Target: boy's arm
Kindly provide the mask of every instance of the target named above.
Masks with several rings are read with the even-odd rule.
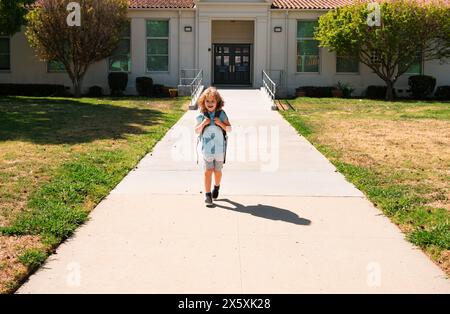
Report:
[[[219,126],[224,130],[227,132],[231,132],[231,124],[228,119],[225,119],[223,123],[219,118],[215,118],[215,123]]]
[[[199,134],[200,133],[202,132],[203,128],[207,126],[208,124],[209,126],[210,120],[211,119],[205,118],[202,122],[198,123],[195,128],[195,133]]]

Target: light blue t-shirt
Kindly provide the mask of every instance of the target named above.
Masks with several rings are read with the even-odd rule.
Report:
[[[225,143],[222,128],[216,125],[214,121],[215,113],[208,112],[211,121],[210,125],[205,127],[203,133],[201,136],[201,145],[203,158],[207,161],[210,162],[214,160],[219,161],[224,161],[225,147]],[[223,122],[227,120],[228,118],[225,112],[222,110],[218,118]],[[197,124],[201,123],[205,118],[202,112],[196,118]]]
[[[222,110],[219,116],[219,119],[223,122],[224,122],[229,119],[228,118],[225,112],[225,111]],[[204,114],[202,113],[196,117],[197,123],[198,124],[202,122],[205,118]],[[215,115],[215,112],[208,112],[211,121],[211,125],[215,125],[214,119]]]

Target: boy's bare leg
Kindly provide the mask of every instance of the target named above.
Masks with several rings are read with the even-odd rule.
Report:
[[[215,186],[220,186],[221,181],[222,177],[222,171],[218,170],[215,170],[214,173],[215,182]]]
[[[210,193],[211,192],[211,188],[212,178],[213,169],[207,169],[204,174],[205,191],[206,193]]]

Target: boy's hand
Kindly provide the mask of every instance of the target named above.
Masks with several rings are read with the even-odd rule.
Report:
[[[203,121],[203,125],[206,126],[210,124],[210,119],[209,118],[205,118]]]
[[[220,118],[216,117],[214,120],[215,124],[221,126],[222,124],[222,120],[221,122]]]

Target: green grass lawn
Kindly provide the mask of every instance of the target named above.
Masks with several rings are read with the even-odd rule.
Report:
[[[402,101],[390,102],[370,100],[325,98],[319,99],[301,97],[289,101],[297,111],[281,111],[285,119],[325,155],[349,181],[353,183],[401,229],[409,240],[423,249],[449,276],[450,273],[450,102],[436,102]]]
[[[120,98],[116,99],[13,97],[0,97],[0,292],[5,293],[14,291],[23,279],[44,262],[47,257],[59,244],[70,236],[78,226],[88,220],[88,214],[154,146],[187,109],[188,98],[166,99]]]

